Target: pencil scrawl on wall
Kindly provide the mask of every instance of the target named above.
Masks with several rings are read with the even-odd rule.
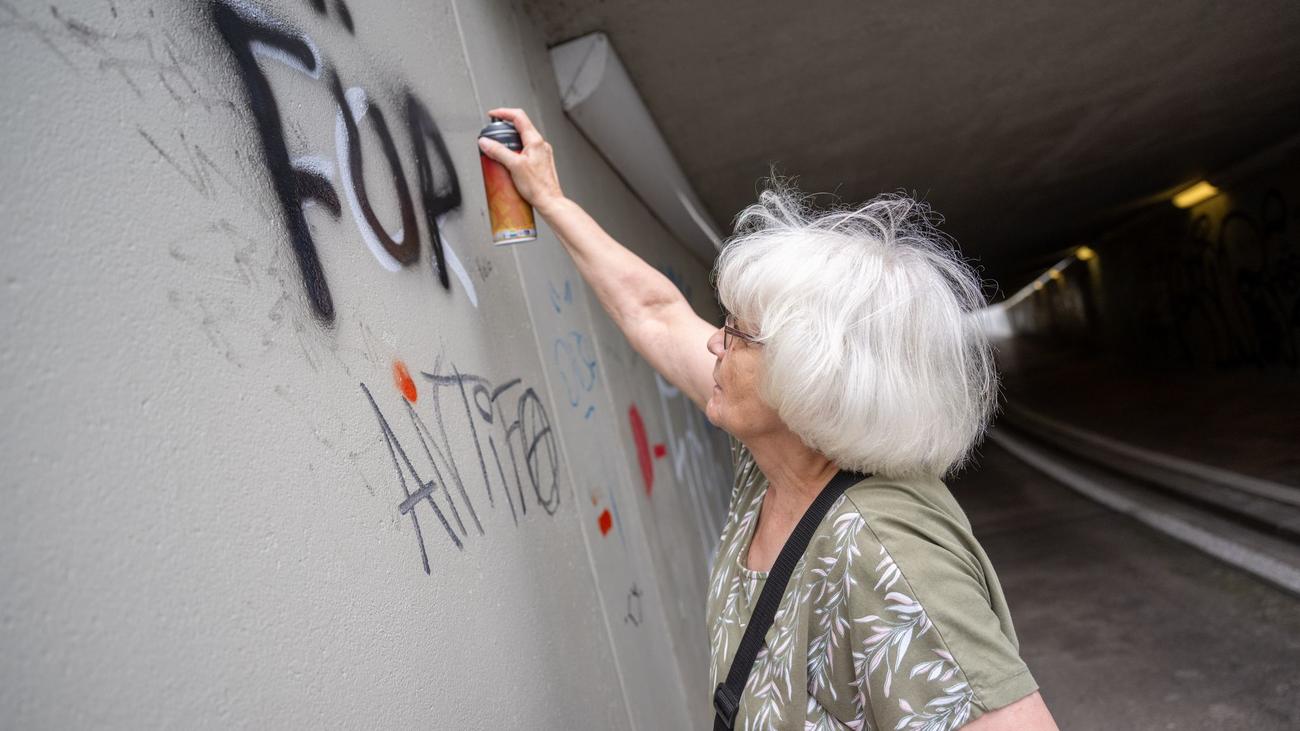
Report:
[[[452,546],[462,551],[471,533],[486,536],[488,513],[479,514],[484,501],[472,498],[467,484],[474,481],[473,465],[477,463],[488,511],[495,509],[497,497],[503,497],[515,525],[528,514],[530,504],[541,508],[542,515],[554,516],[561,502],[559,449],[547,409],[534,389],[524,386],[518,377],[496,386],[485,377],[459,372],[453,363],[450,373],[420,373],[427,389],[425,402],[432,417],[428,422],[416,410],[417,388],[402,377],[406,370],[399,362],[394,367],[394,383],[401,397],[410,436],[400,436],[365,383],[360,386],[376,417],[403,495],[397,510],[412,521],[424,571],[431,574],[429,551],[417,508],[425,506],[437,525],[430,531],[436,536],[439,527]],[[449,424],[470,436],[474,449],[473,456],[454,453],[448,430]],[[443,396],[450,398],[444,412]]]
[[[623,621],[634,626],[639,626],[643,620],[642,593],[634,582],[627,595],[627,611]]]

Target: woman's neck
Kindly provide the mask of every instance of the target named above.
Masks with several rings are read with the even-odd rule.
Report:
[[[751,438],[746,443],[758,467],[768,481],[768,493],[764,503],[769,503],[785,517],[794,514],[796,521],[838,471],[837,466],[824,455],[809,447],[788,429]]]

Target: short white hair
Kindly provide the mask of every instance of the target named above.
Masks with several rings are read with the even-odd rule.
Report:
[[[765,367],[759,395],[798,437],[842,468],[891,476],[946,476],[962,468],[982,437],[997,406],[998,382],[991,344],[971,314],[987,305],[980,278],[936,225],[940,220],[927,205],[902,194],[883,194],[854,209],[815,210],[808,198],[778,179],[736,218],[734,235],[727,240],[715,263],[713,275],[722,307],[757,330]]]

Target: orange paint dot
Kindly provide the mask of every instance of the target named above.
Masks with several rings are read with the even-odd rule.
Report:
[[[403,362],[396,360],[393,364],[393,373],[394,381],[398,389],[409,402],[414,403],[418,400],[418,392],[416,386]]]

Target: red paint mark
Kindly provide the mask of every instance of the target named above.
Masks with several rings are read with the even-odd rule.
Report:
[[[612,519],[610,511],[606,508],[601,514],[598,519],[600,528],[602,535],[607,535],[612,527]]]
[[[651,460],[649,446],[644,423],[634,403],[629,409],[629,417],[636,447],[639,465],[641,470],[647,495],[651,494],[653,486],[653,464]]]
[[[662,458],[666,455],[666,446],[661,443],[653,446],[654,457],[657,459]]]
[[[418,397],[418,392],[416,386],[403,362],[399,360],[393,362],[393,375],[395,384],[399,390],[409,402],[413,403],[417,401]]]

